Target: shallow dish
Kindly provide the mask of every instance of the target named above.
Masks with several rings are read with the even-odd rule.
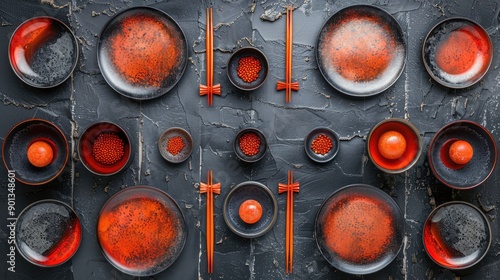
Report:
[[[429,163],[432,171],[436,178],[444,184],[452,188],[461,189],[468,189],[476,187],[486,181],[493,172],[495,168],[497,159],[497,148],[495,140],[487,129],[475,122],[462,120],[463,121],[456,121],[446,125],[437,132],[431,141],[428,152]],[[451,164],[446,152],[442,149],[447,147],[451,140],[459,140],[457,139],[466,141],[473,147],[473,157],[466,165],[457,167]]]
[[[236,234],[242,237],[249,238],[255,238],[263,235],[269,231],[276,222],[278,209],[277,205],[277,201],[274,195],[267,187],[260,183],[252,181],[248,181],[239,184],[231,189],[224,200],[223,213],[224,219],[229,228]],[[262,216],[256,223],[250,224],[244,222],[239,215],[239,209],[241,204],[245,201],[251,199],[257,201],[262,207]]]
[[[9,44],[9,60],[12,68],[15,73],[22,81],[31,86],[39,88],[47,88],[54,87],[62,83],[70,77],[77,64],[79,51],[78,43],[74,35],[68,26],[58,19],[43,16],[30,19],[24,22],[14,31]]]
[[[132,145],[129,137],[125,130],[116,124],[111,122],[104,121],[102,122],[94,123],[84,130],[78,142],[78,150],[80,159],[83,165],[91,172],[97,175],[106,176],[114,175],[128,167],[133,159],[132,154]],[[95,154],[98,149],[96,145],[102,146],[102,143],[108,143],[111,141],[107,140],[103,141],[102,138],[110,135],[121,144],[121,156],[114,156],[116,159],[109,163]],[[109,149],[97,153],[104,155],[108,153],[114,153],[110,149],[116,150],[115,144],[108,144]]]
[[[268,61],[264,53],[258,49],[253,47],[245,47],[241,48],[232,54],[228,62],[227,69],[227,74],[230,81],[233,85],[239,89],[243,90],[248,91],[254,90],[260,87],[265,81],[267,79],[269,66],[268,65]],[[261,68],[255,80],[251,82],[246,82],[238,76],[238,69],[240,60],[245,58],[249,57],[257,59],[259,61]]]
[[[450,88],[463,88],[471,86],[481,80],[488,70],[492,62],[493,54],[493,45],[487,32],[477,23],[469,19],[463,18],[450,18],[442,21],[432,28],[426,37],[423,44],[422,50],[422,54],[424,65],[428,73],[434,80],[443,85]]]
[[[319,69],[328,83],[339,91],[350,96],[363,97],[375,95],[384,91],[394,84],[403,72],[406,61],[406,45],[403,32],[399,24],[389,13],[375,6],[363,5],[354,5],[340,10],[331,16],[322,27],[317,40],[316,56]]]
[[[423,236],[423,242],[425,250],[430,258],[437,264],[447,269],[456,270],[461,270],[469,268],[481,261],[487,253],[490,247],[492,239],[491,227],[487,217],[476,207],[469,203],[458,201],[444,203],[434,209],[429,215],[424,225]]]
[[[59,201],[49,199],[36,202],[28,206],[20,213],[16,222],[15,233],[16,231],[15,241],[17,249],[24,258],[31,263],[41,267],[54,267],[62,264],[67,261],[75,254],[79,247],[82,235],[82,230],[80,220],[72,208],[66,204]]]
[[[127,97],[140,100],[149,99],[161,96],[171,90],[181,78],[187,65],[187,57],[188,53],[186,39],[182,30],[175,20],[161,10],[149,7],[133,7],[116,14],[103,28],[97,45],[98,65],[105,80],[114,90]]]
[[[191,155],[193,147],[193,141],[191,136],[189,132],[188,132],[182,128],[177,127],[173,127],[168,129],[161,134],[158,141],[158,148],[160,153],[164,159],[172,163],[179,163],[185,161]],[[176,139],[176,137],[180,137],[184,145],[180,151],[174,155],[168,150],[169,146],[169,139]]]
[[[114,195],[105,203],[100,212],[97,224],[97,238],[104,256],[116,269],[133,276],[151,276],[164,270],[174,263],[183,250],[187,237],[187,226],[182,211],[174,199],[161,190],[147,186],[134,186],[125,188]]]
[[[307,136],[304,141],[304,148],[306,153],[310,159],[316,162],[320,163],[324,163],[329,161],[333,159],[338,153],[340,144],[339,139],[336,133],[332,130],[328,128],[324,127],[319,127],[312,130]],[[328,137],[331,141],[332,146],[330,150],[325,154],[317,153],[313,150],[312,146],[313,141],[320,135],[324,135]]]
[[[402,212],[396,202],[387,194],[381,190],[372,186],[359,184],[344,187],[335,192],[323,203],[318,212],[315,224],[315,234],[317,245],[321,253],[330,264],[337,269],[347,273],[358,275],[373,273],[382,269],[394,260],[402,248],[404,233],[404,221]]]
[[[237,133],[233,142],[233,149],[238,158],[243,161],[249,163],[257,162],[259,160],[263,158],[266,153],[268,148],[266,139],[263,133],[259,130],[255,128],[244,128]],[[260,144],[257,153],[254,155],[246,155],[241,148],[240,143],[240,139],[245,135],[252,135],[256,135]]]
[[[68,142],[62,131],[54,124],[46,120],[40,119],[29,119],[19,123],[13,127],[5,138],[2,148],[2,159],[7,170],[13,170],[16,174],[16,180],[28,185],[39,185],[47,183],[51,181],[61,174],[65,167],[68,160],[69,154]],[[53,153],[53,158],[50,164],[44,167],[37,167],[31,164],[27,156],[27,152],[30,145],[37,141],[42,141],[48,143],[52,149]]]

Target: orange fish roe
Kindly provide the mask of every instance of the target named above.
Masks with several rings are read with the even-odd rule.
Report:
[[[166,148],[168,152],[175,156],[180,153],[185,146],[185,144],[182,138],[183,137],[177,136],[173,137],[168,139],[167,148]]]
[[[314,153],[324,155],[326,154],[332,149],[333,145],[331,138],[325,134],[318,134],[311,144],[311,149],[312,149]]]
[[[102,164],[108,165],[112,165],[121,160],[124,155],[124,142],[119,136],[114,133],[101,133],[95,140],[92,147],[92,153],[96,161]]]
[[[256,134],[252,132],[248,132],[244,134],[239,138],[239,145],[242,152],[247,156],[253,156],[257,154],[258,154],[261,142],[259,136]]]
[[[261,63],[259,59],[252,56],[246,56],[248,57],[243,57],[239,59],[237,70],[238,77],[239,77],[245,82],[250,83],[256,80],[257,80],[258,76],[259,73],[262,68]]]

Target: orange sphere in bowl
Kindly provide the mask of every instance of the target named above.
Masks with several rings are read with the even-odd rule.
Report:
[[[28,159],[31,164],[37,167],[44,167],[49,165],[52,161],[54,157],[54,153],[52,148],[47,142],[43,141],[35,141],[28,147],[27,154]]]
[[[253,224],[259,221],[262,216],[262,208],[261,204],[257,201],[252,199],[248,199],[241,204],[239,208],[239,215],[242,220],[246,223],[249,224]]]
[[[404,136],[399,132],[390,130],[392,131],[387,131],[382,134],[378,141],[378,149],[381,155],[387,159],[393,160],[401,157],[405,153],[407,144]]]
[[[466,164],[472,159],[473,155],[473,149],[471,145],[467,141],[461,140],[457,140],[459,141],[455,141],[450,147],[449,150],[449,154],[450,158],[454,163],[459,164]]]

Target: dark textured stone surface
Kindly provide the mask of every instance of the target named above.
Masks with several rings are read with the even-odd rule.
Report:
[[[499,174],[497,169],[485,184],[469,191],[454,191],[439,183],[431,173],[426,154],[429,143],[435,132],[446,123],[460,119],[474,120],[489,129],[498,142],[499,135],[500,76],[498,71],[500,38],[498,34],[500,5],[495,0],[475,1],[371,0],[367,2],[389,11],[401,25],[407,39],[408,57],[405,71],[393,87],[377,96],[358,99],[343,95],[328,85],[316,68],[315,45],[318,32],[328,17],[343,7],[367,1],[294,0],[294,79],[300,82],[300,91],[293,94],[293,102],[286,105],[284,92],[275,92],[276,82],[284,79],[285,35],[285,8],[288,2],[267,0],[257,1],[234,0],[214,1],[215,82],[222,85],[222,96],[214,96],[214,107],[207,107],[206,99],[198,96],[199,83],[205,84],[205,1],[115,0],[35,0],[19,1],[0,1],[0,100],[0,136],[2,140],[14,124],[27,118],[38,117],[52,121],[64,131],[74,152],[80,132],[94,121],[112,120],[128,130],[136,150],[134,161],[126,171],[111,177],[94,176],[83,167],[76,156],[72,157],[62,175],[51,183],[37,188],[16,184],[16,215],[29,203],[45,198],[54,198],[73,205],[82,222],[83,240],[78,252],[70,261],[57,268],[45,269],[31,265],[17,253],[15,274],[6,270],[7,238],[7,171],[0,167],[0,279],[134,279],[113,268],[102,255],[96,239],[96,223],[100,208],[111,195],[128,186],[143,184],[160,188],[176,199],[184,212],[189,230],[188,240],[180,257],[169,269],[153,277],[160,279],[409,279],[496,279],[500,270],[497,209],[500,205]],[[138,5],[154,6],[170,14],[180,25],[187,37],[189,62],[184,76],[174,89],[162,97],[147,101],[134,101],[121,96],[108,86],[99,72],[95,48],[101,28],[116,12]],[[404,247],[394,262],[380,272],[364,277],[351,276],[337,271],[324,260],[317,249],[313,234],[315,216],[323,200],[340,187],[353,183],[364,183],[380,187],[395,199],[405,214],[406,232]],[[42,15],[54,16],[69,24],[78,38],[81,56],[73,77],[56,88],[41,90],[27,86],[16,77],[9,65],[7,53],[9,39],[16,27],[26,19]],[[481,82],[467,89],[446,89],[430,79],[421,60],[421,45],[429,29],[443,19],[455,16],[471,18],[487,29],[495,46],[492,66]],[[452,200],[464,200],[480,207],[492,219],[493,241],[489,253],[481,263],[463,275],[442,269],[433,263],[423,250],[421,233],[424,221],[434,206]],[[365,137],[375,124],[387,117],[408,118],[422,133],[425,149],[417,165],[404,174],[388,175],[378,171],[367,158]],[[248,179],[264,183],[277,195],[279,208],[278,221],[272,230],[264,236],[251,240],[238,237],[227,228],[222,217],[222,203],[230,188]],[[234,50],[250,44],[260,49],[268,56],[270,71],[266,83],[254,92],[244,93],[232,86],[227,78],[225,64]],[[285,276],[285,220],[286,196],[277,194],[277,183],[286,181],[287,170],[295,170],[295,179],[301,183],[301,192],[295,196],[295,240],[294,275]],[[215,274],[207,275],[205,241],[205,196],[198,194],[198,182],[205,181],[208,169],[214,170],[214,180],[222,184],[221,194],[215,198]],[[329,163],[317,164],[308,159],[303,150],[303,138],[316,126],[329,126],[341,136],[339,155]],[[191,157],[182,164],[168,164],[157,151],[157,139],[163,131],[172,126],[181,126],[192,134],[195,147]],[[251,164],[239,163],[232,150],[233,136],[244,126],[256,126],[267,136],[269,151],[261,161]]]

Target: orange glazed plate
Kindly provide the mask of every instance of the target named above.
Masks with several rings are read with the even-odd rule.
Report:
[[[105,203],[100,212],[97,224],[97,237],[103,253],[107,260],[117,269],[132,276],[152,276],[168,268],[178,257],[181,253],[187,238],[187,226],[182,211],[174,199],[161,190],[147,186],[132,186],[124,189],[115,194]]]
[[[98,64],[104,78],[114,90],[127,97],[139,100],[150,99],[161,96],[171,90],[181,78],[186,67],[188,50],[185,36],[182,30],[175,20],[161,10],[149,7],[135,7],[123,11],[115,15],[104,27],[101,33],[97,47]]]
[[[315,228],[315,235],[318,248],[324,257],[333,267],[344,272],[357,275],[369,274],[381,270],[394,260],[402,248],[404,233],[404,223],[403,215],[398,205],[390,196],[380,189],[369,185],[357,184],[346,186],[333,193],[321,206],[316,217]]]
[[[403,32],[397,21],[385,11],[377,7],[368,5],[354,5],[342,9],[331,16],[322,27],[317,40],[316,56],[319,69],[328,83],[339,91],[350,96],[363,97],[379,94],[393,85],[403,72],[406,62],[406,45]]]
[[[440,84],[450,88],[463,88],[471,86],[481,80],[488,70],[492,62],[493,54],[493,46],[490,38],[487,32],[480,25],[473,21],[465,18],[449,18],[437,24],[428,34],[424,42],[422,49],[422,55],[425,67],[430,76]]]

